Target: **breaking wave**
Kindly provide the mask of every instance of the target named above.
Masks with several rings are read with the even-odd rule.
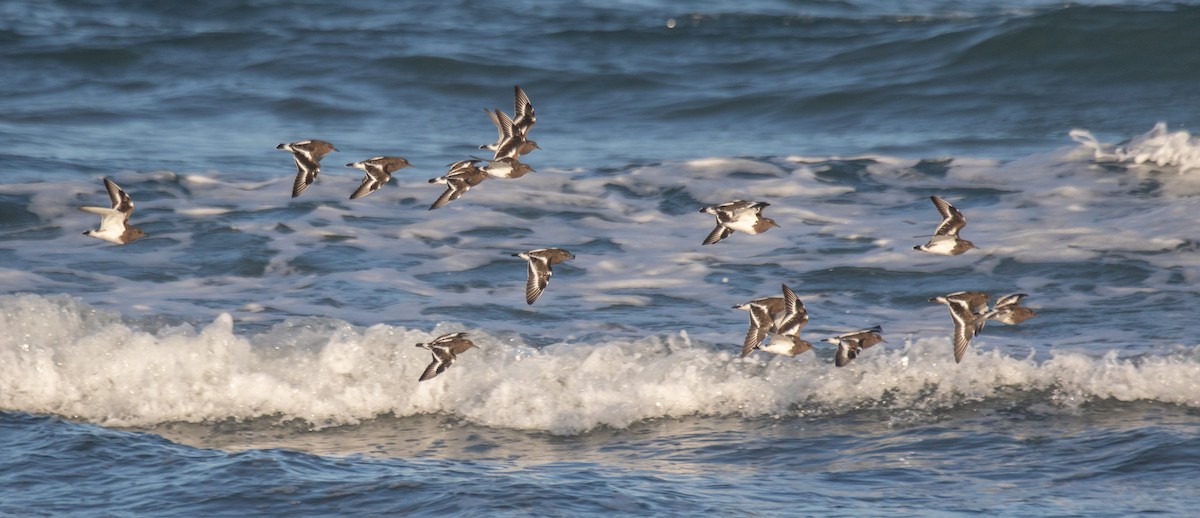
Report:
[[[836,414],[864,408],[897,408],[932,411],[1031,391],[1047,392],[1039,402],[1070,408],[1096,400],[1153,401],[1200,407],[1193,380],[1200,378],[1200,347],[1182,347],[1167,355],[1120,358],[1115,351],[1095,356],[1071,351],[1040,360],[1002,355],[980,337],[960,366],[951,362],[949,337],[916,337],[874,347],[845,369],[832,368],[828,349],[793,358],[759,356],[737,360],[735,348],[694,342],[684,330],[669,336],[533,347],[519,340],[467,329],[480,348],[465,353],[447,373],[424,383],[416,380],[430,359],[427,352],[412,345],[462,326],[442,323],[430,331],[383,325],[361,328],[334,321],[285,323],[257,336],[236,334],[227,314],[198,329],[184,325],[147,332],[122,322],[120,315],[95,309],[73,298],[20,295],[0,297],[0,324],[8,331],[0,341],[0,409],[65,416],[109,426],[147,426],[175,422],[203,423],[264,418],[304,421],[315,427],[350,425],[385,415],[447,414],[487,426],[570,434],[602,427],[623,428],[639,420],[693,416],[779,417]]]

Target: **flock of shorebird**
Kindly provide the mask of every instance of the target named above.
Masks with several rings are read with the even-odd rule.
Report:
[[[812,344],[799,336],[799,332],[808,323],[808,314],[803,303],[785,283],[780,297],[763,297],[733,307],[750,312],[750,322],[741,353],[742,358],[758,349],[780,355],[794,356],[812,349]],[[954,323],[954,356],[956,363],[960,363],[972,338],[980,332],[989,319],[1013,326],[1037,315],[1033,311],[1020,305],[1020,301],[1028,295],[1020,293],[1003,296],[989,309],[987,302],[990,295],[975,291],[962,291],[928,299],[947,305]],[[736,230],[756,235],[778,225],[774,221],[763,216],[762,211],[769,203],[737,200],[720,205],[704,208],[700,211],[716,215],[717,226],[702,244],[713,244],[727,237]],[[976,247],[972,242],[961,238],[958,233],[966,226],[966,218],[959,210],[943,199],[931,195],[933,204],[943,218],[926,244],[914,246],[915,250],[940,255],[958,255]],[[862,350],[884,341],[880,325],[847,333],[824,340],[837,345],[834,361],[837,367],[843,367],[858,356]]]
[[[498,132],[497,142],[478,147],[494,152],[491,159],[472,157],[450,164],[447,174],[427,181],[447,187],[428,209],[434,210],[456,200],[488,178],[517,179],[534,170],[518,158],[541,147],[527,136],[536,122],[534,107],[520,86],[514,86],[514,116],[497,109],[485,110]],[[761,297],[733,307],[749,312],[750,324],[740,353],[743,358],[758,350],[792,357],[812,349],[812,344],[799,336],[809,319],[805,306],[793,290],[784,283],[781,297]],[[1014,325],[1037,315],[1019,304],[1026,294],[1005,295],[988,308],[988,294],[966,290],[929,299],[947,305],[954,323],[954,359],[960,363],[972,338],[980,332],[988,320]],[[737,232],[755,235],[780,225],[762,214],[768,202],[738,200],[699,209],[716,217],[716,226],[701,244],[713,245]],[[126,244],[148,235],[128,223],[135,206],[128,194],[109,178],[103,179],[112,207],[80,207],[84,211],[100,215],[100,227],[83,234],[118,244]],[[967,223],[962,213],[942,198],[930,196],[942,219],[928,242],[913,249],[939,255],[960,255],[976,246],[958,235]],[[297,169],[291,197],[297,197],[313,184],[321,171],[320,162],[329,153],[338,150],[328,141],[313,139],[277,145],[276,149],[291,152]],[[532,305],[542,294],[550,280],[553,265],[576,257],[562,248],[541,248],[512,255],[527,261],[526,303]],[[361,185],[350,196],[351,201],[369,195],[388,183],[396,171],[412,166],[405,157],[379,156],[345,165],[365,172]],[[415,345],[431,351],[433,360],[418,379],[423,382],[442,373],[466,350],[476,346],[463,331],[440,336],[430,342]],[[863,350],[883,341],[881,325],[824,339],[836,345],[835,365],[843,368]]]

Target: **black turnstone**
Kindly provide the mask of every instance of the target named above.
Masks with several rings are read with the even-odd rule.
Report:
[[[714,244],[729,236],[736,230],[750,234],[758,234],[764,232],[770,228],[779,226],[774,220],[762,216],[762,211],[770,203],[736,200],[727,203],[702,208],[699,212],[707,213],[715,215],[717,224],[703,242],[704,245]]]
[[[783,296],[760,298],[732,307],[750,312],[750,322],[741,352],[741,357],[746,357],[756,349],[780,355],[794,356],[812,349],[811,343],[800,338],[799,334],[808,321],[808,315],[804,305],[790,288],[782,285]],[[769,335],[771,340],[765,346],[761,344]]]
[[[128,220],[134,209],[134,205],[130,197],[114,182],[106,177],[103,181],[111,202],[111,208],[88,206],[80,207],[81,211],[101,215],[100,228],[83,232],[84,235],[101,239],[118,244],[125,244],[147,236],[141,229],[129,225]]]
[[[469,159],[450,164],[448,173],[441,177],[428,180],[429,183],[444,184],[447,188],[438,199],[430,206],[429,210],[440,208],[452,201],[459,199],[471,188],[488,178],[487,172],[476,165],[481,159]]]
[[[320,172],[320,160],[331,151],[338,151],[333,145],[326,141],[313,139],[290,143],[282,143],[277,145],[276,149],[289,151],[293,156],[298,172],[293,186],[292,197],[294,198],[300,195],[309,185],[313,183]]]
[[[878,325],[871,328],[838,335],[824,340],[838,346],[835,356],[835,365],[842,368],[858,356],[862,350],[877,344],[887,342],[881,337],[882,327]]]
[[[516,179],[521,177],[530,172],[536,172],[532,167],[521,162],[516,157],[504,157],[492,160],[481,169],[490,177],[500,179]]]
[[[929,241],[923,245],[914,246],[914,249],[938,255],[958,255],[977,247],[970,241],[961,238],[957,235],[966,224],[966,220],[962,213],[946,201],[936,196],[929,196],[933,203],[943,218]]]
[[[361,169],[366,173],[360,187],[349,196],[351,200],[363,197],[377,190],[391,179],[394,172],[400,169],[411,166],[407,159],[400,157],[392,157],[380,156],[357,162],[346,164],[346,166]]]
[[[467,339],[467,332],[457,332],[440,336],[428,343],[419,343],[415,346],[431,350],[433,359],[420,376],[419,381],[424,381],[435,377],[443,372],[455,362],[458,355],[473,347],[477,347],[471,340]]]
[[[573,254],[566,250],[558,248],[542,248],[512,255],[526,259],[528,266],[528,273],[525,293],[527,304],[531,305],[539,298],[546,287],[552,274],[552,266],[566,260],[576,258]]]
[[[960,363],[972,339],[980,329],[983,319],[982,315],[975,314],[969,302],[962,297],[956,297],[951,294],[951,296],[941,296],[930,298],[929,302],[938,302],[947,306],[954,322],[954,356],[956,363]]]
[[[997,300],[993,308],[984,314],[983,318],[987,320],[995,320],[1008,325],[1015,325],[1037,316],[1036,313],[1029,309],[1020,305],[1021,300],[1028,294],[1020,293],[1003,296]]]

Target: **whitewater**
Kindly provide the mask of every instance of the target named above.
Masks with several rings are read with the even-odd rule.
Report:
[[[1200,42],[1200,9],[1192,2],[875,2],[631,3],[441,2],[401,9],[387,1],[334,6],[286,0],[217,3],[11,2],[0,4],[1,112],[0,256],[0,513],[5,516],[486,515],[975,515],[1066,516],[1190,515],[1199,503],[1194,482],[1200,460],[1200,343],[1197,338],[1200,161],[1198,69],[1188,64]],[[515,180],[488,180],[440,210],[427,210],[443,189],[428,183],[497,135],[483,109],[510,108],[518,84],[537,108],[536,150],[523,158],[537,171]],[[792,359],[759,352],[739,358],[749,316],[733,306],[779,293],[782,283],[796,291],[811,317],[801,335],[817,347]],[[1038,316],[1015,326],[991,322],[955,364],[950,313],[929,298],[963,290],[1021,294]],[[122,247],[84,236],[99,219],[77,208],[105,204],[104,177],[115,180],[137,204],[131,221],[150,236]],[[779,227],[702,246],[715,221],[698,209],[736,199],[763,201]],[[953,258],[917,252],[939,220],[929,196],[947,199],[968,218],[961,235],[979,248]],[[277,144],[315,138],[335,144],[315,185],[293,200],[295,165]],[[526,263],[514,254],[546,246],[572,251],[535,305],[525,302]],[[417,381],[431,355],[415,344],[463,331],[477,344],[434,380]],[[363,174],[342,165],[386,154],[412,162],[370,197],[348,200]],[[885,340],[840,369],[825,338],[878,325]]]

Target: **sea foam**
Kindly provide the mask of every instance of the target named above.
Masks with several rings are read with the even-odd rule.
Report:
[[[1153,401],[1200,407],[1200,348],[1181,348],[1167,355],[1130,359],[1110,354],[1061,353],[1043,361],[1003,355],[979,337],[960,365],[951,361],[949,336],[897,340],[871,348],[847,368],[833,368],[828,348],[792,359],[759,353],[746,360],[736,358],[735,345],[695,343],[685,331],[630,341],[617,340],[532,347],[517,338],[466,328],[479,347],[463,354],[454,366],[432,381],[416,381],[431,357],[415,345],[444,332],[465,330],[460,324],[442,324],[428,331],[383,325],[361,328],[333,319],[292,321],[255,336],[238,335],[228,314],[198,328],[185,325],[145,332],[112,312],[97,310],[71,297],[0,296],[0,323],[8,332],[0,341],[0,409],[65,416],[109,426],[145,427],[174,422],[206,423],[263,418],[305,422],[314,428],[352,424],[384,415],[446,414],[486,426],[574,434],[601,427],[623,428],[639,420],[693,416],[782,417],[846,412],[869,407],[932,411],[1028,391],[1045,391],[1045,402],[1067,408],[1098,400]]]
[[[1159,122],[1148,132],[1117,144],[1108,144],[1100,142],[1090,131],[1083,129],[1074,129],[1069,132],[1071,138],[1093,151],[1096,160],[1121,162],[1139,165],[1146,164],[1178,167],[1181,173],[1194,169],[1200,169],[1200,138],[1194,136],[1186,130],[1170,131],[1165,122]]]

